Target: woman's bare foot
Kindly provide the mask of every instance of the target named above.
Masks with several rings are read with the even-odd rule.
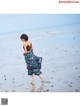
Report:
[[[35,82],[33,81],[32,81],[28,84],[33,84],[34,86]]]

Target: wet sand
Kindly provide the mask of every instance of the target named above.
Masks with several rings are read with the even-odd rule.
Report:
[[[59,33],[55,33],[51,31],[47,32],[31,34],[30,37],[31,42],[32,40],[35,55],[43,57],[42,68],[42,74],[45,81],[50,81],[50,83],[46,83],[42,84],[37,76],[35,76],[35,85],[29,84],[30,78],[27,74],[27,71],[25,62],[23,54],[22,43],[19,38],[20,37],[20,33],[16,34],[11,34],[4,36],[0,36],[0,59],[0,92],[80,92],[80,32],[78,31]]]

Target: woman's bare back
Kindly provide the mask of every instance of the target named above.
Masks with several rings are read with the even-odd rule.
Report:
[[[26,48],[26,51],[29,51],[33,50],[32,43],[29,41],[28,41],[24,43],[23,47],[24,51]]]

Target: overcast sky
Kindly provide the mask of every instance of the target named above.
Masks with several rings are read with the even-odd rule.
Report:
[[[25,30],[26,28],[26,30],[36,28],[40,28],[52,26],[56,25],[60,25],[73,23],[80,22],[80,15],[76,14],[62,14],[64,15],[58,14],[59,15],[55,14],[0,14],[0,33],[10,32],[15,31]]]

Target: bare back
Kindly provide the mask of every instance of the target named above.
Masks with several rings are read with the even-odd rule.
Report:
[[[32,43],[29,41],[28,41],[24,43],[23,47],[24,51],[26,48],[26,51],[30,51],[34,48],[32,48]]]

